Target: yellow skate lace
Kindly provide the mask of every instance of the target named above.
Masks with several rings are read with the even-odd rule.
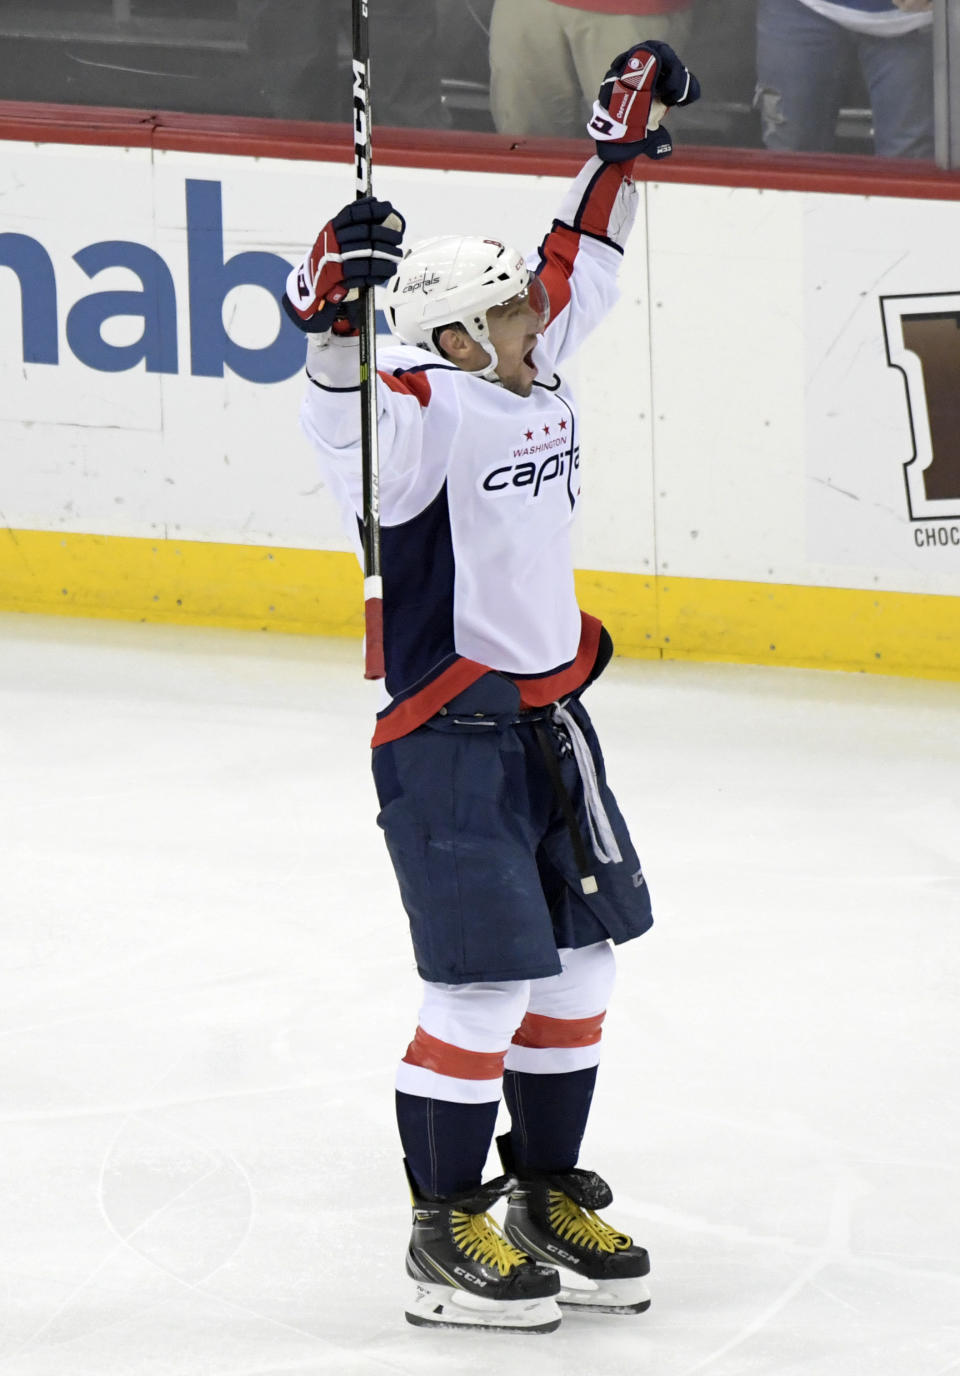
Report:
[[[515,1267],[528,1261],[526,1254],[509,1243],[490,1214],[470,1214],[455,1210],[451,1214],[451,1230],[454,1241],[462,1250],[465,1256],[491,1267],[496,1267],[502,1276],[506,1276]]]
[[[548,1218],[551,1226],[560,1238],[582,1247],[611,1253],[629,1248],[632,1244],[632,1239],[610,1227],[593,1212],[581,1208],[567,1195],[559,1191],[550,1190],[548,1194]]]

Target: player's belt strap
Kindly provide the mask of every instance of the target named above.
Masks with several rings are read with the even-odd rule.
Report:
[[[584,788],[585,809],[592,847],[595,855],[603,863],[621,863],[622,857],[609,818],[602,801],[594,761],[586,739],[575,718],[560,701],[553,706],[554,720],[562,725],[568,735]]]
[[[562,728],[569,740],[582,782],[588,830],[594,856],[602,863],[621,863],[622,857],[601,797],[593,759],[586,740],[577,722],[559,701],[551,709],[554,723]],[[535,734],[559,805],[567,826],[584,894],[597,893],[598,886],[571,797],[564,783],[556,751],[539,715],[531,719]]]
[[[580,874],[582,891],[587,894],[598,892],[598,885],[587,856],[586,848],[572,801],[563,781],[558,759],[547,731],[541,723],[541,719],[537,718],[532,725],[559,805],[568,829],[578,870]]]

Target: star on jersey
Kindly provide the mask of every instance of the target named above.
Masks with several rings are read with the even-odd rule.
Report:
[[[558,430],[562,432],[567,430],[568,426],[568,420],[561,418],[557,424]],[[529,442],[534,439],[534,431],[528,428],[524,433],[524,439]],[[542,433],[548,437],[551,433],[551,426],[546,424],[542,428]]]

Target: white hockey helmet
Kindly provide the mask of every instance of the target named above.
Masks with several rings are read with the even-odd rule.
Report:
[[[390,328],[403,342],[441,354],[433,334],[438,328],[458,323],[490,356],[492,362],[476,372],[483,377],[492,378],[499,361],[489,335],[487,311],[524,294],[540,319],[539,330],[544,329],[549,318],[549,300],[541,280],[529,271],[521,255],[497,240],[465,236],[439,236],[418,243],[409,250],[388,285],[385,312]]]

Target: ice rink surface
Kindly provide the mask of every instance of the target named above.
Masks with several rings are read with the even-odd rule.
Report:
[[[651,884],[657,927],[620,954],[620,974],[583,1163],[609,1178],[617,1199],[608,1216],[651,1249],[654,1305],[645,1317],[568,1316],[559,1332],[545,1337],[422,1332],[403,1322],[408,1204],[391,1115],[393,1069],[413,1031],[419,988],[375,810],[367,753],[372,704],[353,642],[0,616],[0,907],[0,1373],[4,1376],[490,1376],[939,1376],[960,1371],[960,685],[853,675],[689,664],[615,662],[587,698]]]

